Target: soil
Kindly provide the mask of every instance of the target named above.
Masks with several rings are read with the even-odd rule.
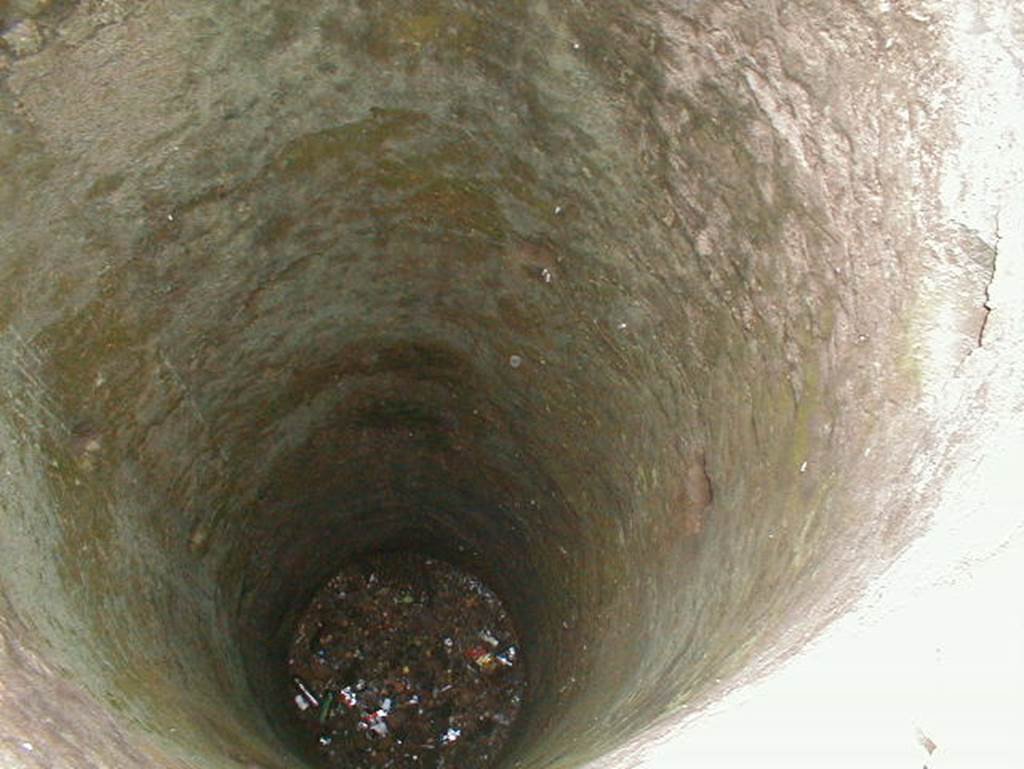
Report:
[[[400,767],[473,769],[491,764],[500,754],[518,714],[524,694],[525,668],[512,622],[497,596],[476,578],[443,561],[406,553],[370,556],[343,569],[321,589],[299,621],[289,657],[297,716],[328,767]]]

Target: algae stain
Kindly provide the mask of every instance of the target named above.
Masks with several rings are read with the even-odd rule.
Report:
[[[425,114],[407,110],[374,109],[368,118],[301,136],[288,144],[278,155],[273,164],[276,171],[285,177],[306,175],[319,169],[335,170],[339,167],[355,168],[358,162],[374,155],[384,149],[387,142],[409,137],[414,130],[428,119]]]
[[[388,8],[377,15],[364,21],[363,34],[353,41],[374,60],[393,64],[396,58],[402,57],[414,65],[426,51],[443,56],[447,54],[460,58],[479,47],[484,27],[478,18],[478,12],[457,11],[437,0],[421,0],[412,8]]]
[[[790,455],[789,464],[797,470],[809,462],[812,446],[814,417],[824,409],[822,397],[820,373],[814,365],[804,366],[804,374],[801,397],[797,405],[796,412],[791,432]]]
[[[471,182],[450,178],[439,178],[406,200],[404,205],[413,216],[427,224],[448,226],[461,231],[476,231],[498,240],[503,239],[508,227],[493,197]]]
[[[400,39],[419,45],[424,44],[436,38],[442,27],[442,16],[438,13],[421,13],[410,15],[400,19],[398,25],[400,29]]]
[[[305,191],[314,183],[326,187],[327,198],[361,215],[385,216],[393,226],[405,223],[440,230],[479,234],[497,242],[504,240],[509,226],[496,196],[502,188],[500,181],[481,178],[489,166],[487,153],[470,141],[442,139],[439,144],[432,138],[445,132],[428,132],[429,118],[421,112],[375,109],[368,118],[299,137],[284,147],[271,164],[270,174],[276,181],[303,185]],[[288,226],[269,228],[271,237],[287,235]],[[334,221],[345,220],[344,213],[335,212]],[[427,140],[428,147],[417,146]]]
[[[89,188],[86,194],[87,199],[92,200],[106,197],[119,189],[125,183],[125,176],[122,172],[98,177]]]

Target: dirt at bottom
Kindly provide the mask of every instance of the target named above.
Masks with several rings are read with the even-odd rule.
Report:
[[[341,571],[320,590],[298,623],[289,658],[297,716],[329,767],[398,767],[474,769],[487,766],[499,756],[522,704],[525,670],[512,624],[498,597],[480,581],[445,562],[415,554],[403,553],[370,556]]]

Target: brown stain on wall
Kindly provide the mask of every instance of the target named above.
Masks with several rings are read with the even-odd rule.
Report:
[[[708,512],[713,500],[713,489],[706,465],[706,459],[703,451],[698,450],[690,453],[685,464],[681,480],[682,487],[677,498],[678,509],[681,515],[683,532],[688,536],[697,536],[704,530]]]

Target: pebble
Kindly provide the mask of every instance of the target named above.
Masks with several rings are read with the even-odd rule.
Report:
[[[40,50],[43,44],[43,36],[38,24],[30,18],[14,25],[1,36],[14,53],[19,57],[32,55]]]

